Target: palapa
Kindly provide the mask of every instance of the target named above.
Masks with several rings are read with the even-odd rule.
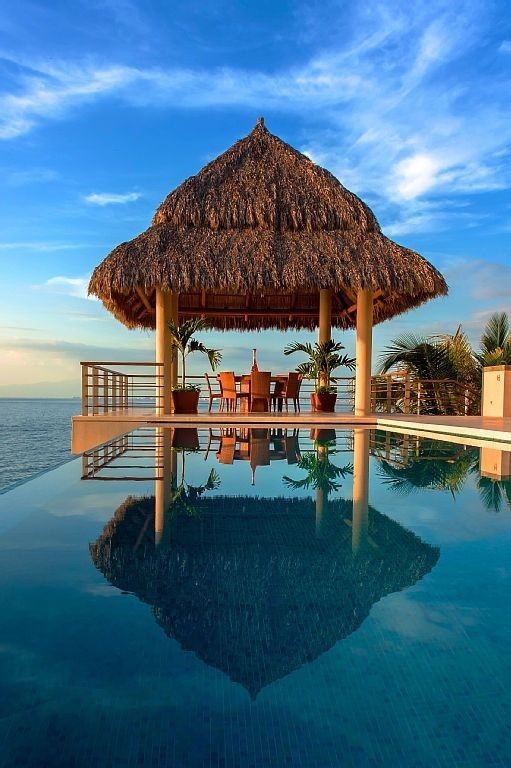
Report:
[[[155,328],[155,289],[179,293],[179,319],[204,315],[216,329],[315,328],[318,319],[319,289],[332,289],[332,326],[351,329],[356,324],[356,294],[361,287],[374,290],[374,323],[380,322],[448,291],[444,278],[424,257],[384,236],[371,209],[328,172],[267,130],[261,117],[253,131],[170,193],[155,213],[151,226],[132,240],[116,247],[93,272],[88,293],[98,296],[113,315],[130,328]]]

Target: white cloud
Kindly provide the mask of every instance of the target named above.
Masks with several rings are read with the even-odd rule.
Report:
[[[435,186],[438,172],[440,168],[440,163],[433,156],[423,153],[417,153],[399,162],[395,168],[396,182],[396,190],[398,194],[406,200],[416,198]]]
[[[5,172],[4,177],[5,181],[11,186],[15,187],[29,185],[37,183],[53,182],[59,178],[59,173],[52,169],[35,167],[35,168]]]
[[[73,250],[79,250],[85,248],[94,247],[93,244],[81,244],[38,241],[19,241],[17,242],[0,242],[0,251],[17,251],[48,252],[53,252]]]
[[[455,6],[440,0],[389,7],[387,0],[372,0],[369,13],[366,3],[355,4],[346,18],[341,32],[328,27],[327,44],[321,37],[322,47],[302,65],[274,71],[235,68],[197,69],[125,66],[121,64],[17,61],[21,73],[16,92],[0,95],[0,138],[11,139],[28,132],[44,121],[62,118],[85,102],[114,97],[135,107],[179,109],[204,108],[214,106],[275,110],[303,115],[321,115],[323,125],[302,138],[308,155],[330,168],[349,187],[365,197],[378,194],[384,208],[387,200],[401,209],[395,220],[395,231],[402,231],[406,219],[414,228],[438,226],[440,217],[407,209],[411,201],[431,199],[435,195],[476,193],[511,186],[511,167],[505,152],[511,141],[508,84],[482,62],[491,12],[482,0],[461,0]],[[131,201],[137,193],[118,194],[94,193],[85,199],[97,206]],[[332,1],[323,15],[323,24],[342,8]],[[318,29],[317,22],[305,19],[305,27]],[[499,49],[507,51],[510,43],[504,40]]]
[[[138,200],[142,195],[139,193],[134,192],[130,193],[121,194],[115,193],[92,193],[84,197],[85,201],[92,204],[103,206],[114,204],[124,204]]]
[[[35,289],[46,290],[63,295],[82,299],[97,300],[95,297],[87,295],[87,290],[90,278],[89,276],[76,278],[61,276],[56,276],[48,279],[44,284],[34,286]]]

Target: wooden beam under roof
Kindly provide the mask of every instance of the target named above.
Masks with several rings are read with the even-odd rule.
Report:
[[[198,307],[182,307],[180,310],[180,315],[185,316],[192,316],[200,312],[206,317],[283,317],[305,317],[313,319],[317,321],[318,315],[317,311],[310,309],[296,309],[291,312],[288,308],[278,309],[248,309],[240,308],[227,310],[222,308],[212,309],[214,308],[208,308],[203,311]]]
[[[145,308],[150,315],[153,315],[155,311],[151,305],[147,296],[144,290],[137,286],[135,290]]]

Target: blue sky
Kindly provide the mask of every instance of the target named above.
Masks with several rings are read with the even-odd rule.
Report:
[[[155,208],[172,188],[251,130],[261,113],[269,129],[326,167],[373,208],[385,234],[422,253],[445,274],[451,294],[375,329],[375,357],[388,340],[402,331],[453,332],[461,322],[475,342],[490,312],[510,309],[511,283],[510,237],[511,231],[511,8],[506,0],[307,2],[175,2],[103,0],[35,2],[4,0],[0,8],[0,267],[2,298],[0,306],[0,395],[78,395],[80,359],[152,359],[155,339],[148,333],[128,331],[107,314],[100,303],[85,297],[90,270],[117,244],[147,228]],[[215,335],[228,368],[248,367],[250,346],[258,346],[260,361],[275,369],[282,365],[282,334]],[[348,348],[353,349],[353,334],[342,334]]]

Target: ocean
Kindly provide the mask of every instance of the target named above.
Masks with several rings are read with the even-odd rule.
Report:
[[[80,412],[80,399],[48,399],[0,398],[0,494],[9,487],[42,471],[54,467],[70,458],[71,417]]]

